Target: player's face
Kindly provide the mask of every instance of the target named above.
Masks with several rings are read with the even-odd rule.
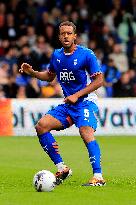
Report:
[[[59,35],[59,39],[62,44],[63,47],[65,48],[69,48],[73,45],[76,38],[76,34],[75,34],[72,26],[61,26],[60,28]]]

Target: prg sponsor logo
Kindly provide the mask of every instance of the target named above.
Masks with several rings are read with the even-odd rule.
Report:
[[[71,81],[74,81],[75,79],[74,75],[72,71],[68,72],[70,71],[67,71],[67,69],[63,69],[62,73],[61,71],[60,74],[60,81],[64,82],[69,81],[67,82]]]

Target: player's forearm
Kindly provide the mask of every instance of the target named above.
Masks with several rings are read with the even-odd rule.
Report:
[[[96,90],[100,87],[103,86],[104,81],[103,76],[103,74],[98,74],[100,75],[97,75],[94,81],[88,85],[86,86],[87,87],[81,90],[76,93],[78,97],[78,98],[86,95]]]
[[[43,81],[52,82],[50,81],[54,80],[55,76],[48,73],[50,72],[46,71],[43,72],[33,71],[31,76]]]

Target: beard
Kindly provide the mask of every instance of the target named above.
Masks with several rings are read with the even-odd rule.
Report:
[[[63,44],[64,49],[68,49],[72,47],[74,43],[75,42],[72,42],[68,44],[63,43],[62,46]]]

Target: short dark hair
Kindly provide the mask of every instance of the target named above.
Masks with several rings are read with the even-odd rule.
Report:
[[[76,26],[73,22],[67,21],[63,21],[65,22],[60,23],[59,27],[59,31],[61,27],[64,26],[72,26],[73,28],[74,33],[76,33]]]

